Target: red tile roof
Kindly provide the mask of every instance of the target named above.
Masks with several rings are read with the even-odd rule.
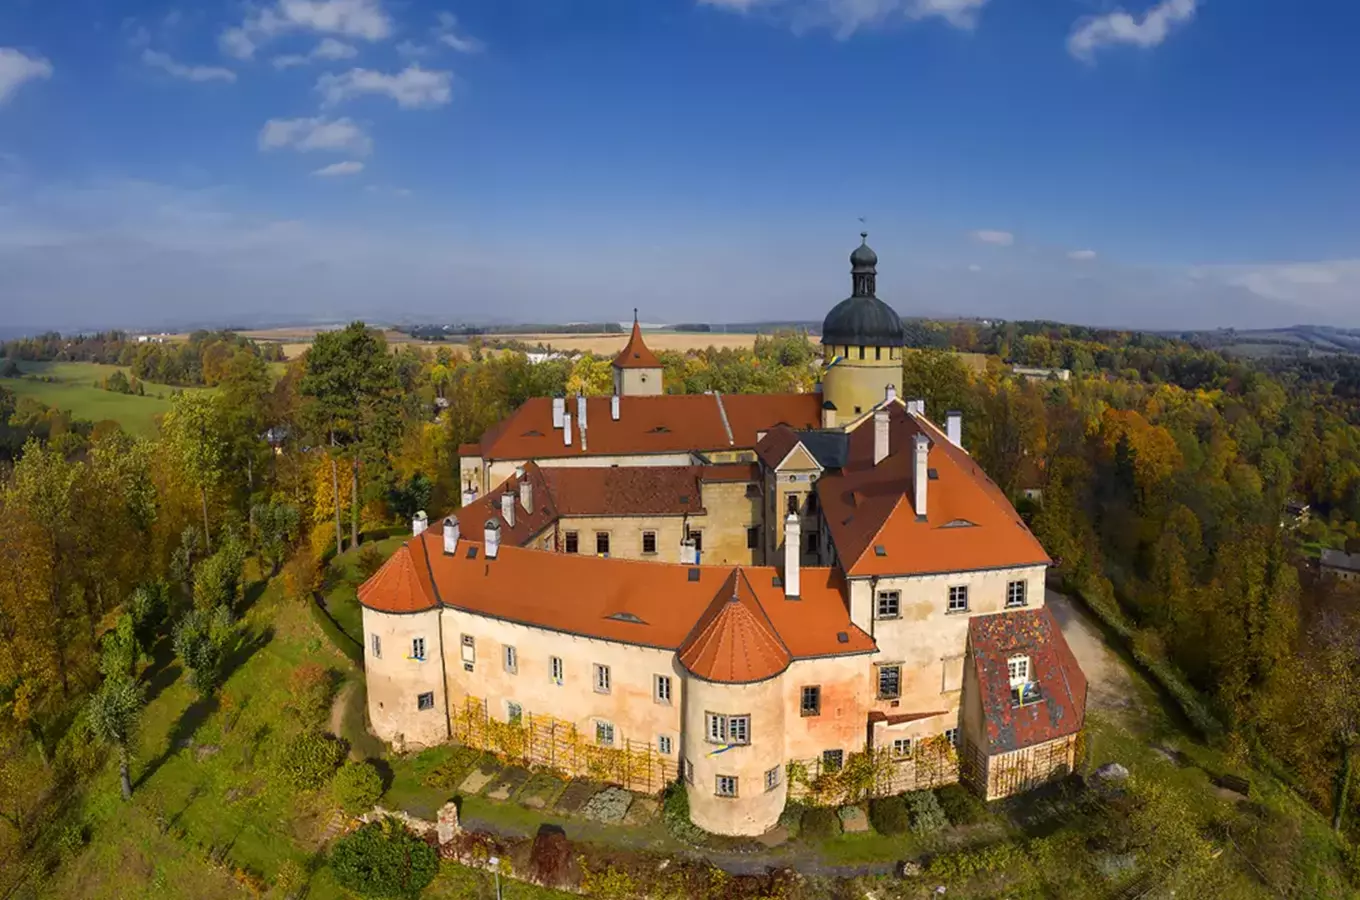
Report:
[[[480,445],[482,457],[493,460],[514,460],[609,455],[680,453],[755,448],[757,431],[771,429],[781,422],[796,428],[816,427],[820,418],[820,399],[818,394],[746,395],[694,394],[620,397],[620,419],[611,419],[611,397],[587,397],[586,449],[582,450],[576,400],[568,399],[567,408],[572,417],[572,444],[564,445],[562,431],[552,427],[552,399],[530,398],[508,417],[482,435]]]
[[[890,454],[876,466],[872,462],[874,429],[871,416],[850,435],[848,463],[842,470],[824,475],[817,483],[819,500],[841,562],[849,575],[923,574],[1048,563],[1050,559],[1004,495],[966,452],[956,447],[931,423],[907,413],[899,403],[889,408]],[[914,507],[915,435],[924,433],[930,441],[928,464],[937,474],[927,485],[927,521],[918,521]],[[879,556],[874,547],[881,546],[887,553]]]
[[[620,353],[616,357],[613,362],[614,368],[662,368],[661,362],[646,345],[643,340],[639,325],[635,317],[631,335],[628,342]]]
[[[980,699],[987,732],[987,753],[1003,753],[1050,741],[1077,732],[1083,726],[1087,692],[1087,681],[1050,609],[1013,611],[972,618],[969,623],[969,651],[978,681]],[[1039,685],[1040,700],[1018,707],[1014,705],[1009,680],[1008,661],[1017,654],[1029,657],[1029,678]]]
[[[679,651],[718,598],[729,600],[733,576],[739,572],[748,588],[745,610],[754,616],[757,603],[766,624],[792,658],[868,653],[876,649],[872,638],[849,622],[842,578],[830,569],[803,568],[800,598],[788,601],[774,582],[778,571],[770,567],[690,566],[562,554],[501,545],[496,560],[487,560],[481,540],[460,539],[455,554],[444,555],[441,529],[433,527],[398,550],[402,562],[390,562],[359,590],[362,605],[380,612],[410,612],[444,605],[514,622],[584,636]],[[738,646],[746,642],[714,633],[715,646]],[[416,573],[416,577],[383,575],[388,566]],[[735,627],[742,621],[722,616],[721,621]],[[715,678],[724,670],[713,668]]]
[[[679,650],[679,661],[691,673],[707,681],[740,684],[762,681],[782,673],[791,663],[791,655],[778,636],[741,570],[734,570]]]
[[[775,426],[757,443],[755,450],[758,458],[767,466],[772,469],[777,468],[799,442],[798,438],[793,429],[787,426]]]

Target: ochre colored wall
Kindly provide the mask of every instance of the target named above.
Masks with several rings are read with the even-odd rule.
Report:
[[[664,454],[606,455],[572,456],[559,458],[547,457],[534,460],[540,467],[598,467],[621,466],[636,467],[687,466],[699,462],[691,453],[662,453]],[[498,486],[514,474],[516,468],[525,464],[529,460],[523,459],[508,460],[493,460],[485,465],[486,471],[481,484],[482,493]],[[579,447],[579,435],[574,428],[573,440]],[[560,432],[555,432],[560,440]]]
[[[680,562],[680,545],[683,535],[684,516],[568,517],[558,519],[558,550],[564,549],[566,532],[575,531],[579,536],[579,552],[583,555],[596,555],[596,532],[607,532],[610,536],[610,558],[643,559],[653,561],[676,563]],[[642,550],[642,536],[644,531],[652,531],[657,533],[657,553],[645,555]]]
[[[664,392],[662,368],[628,368],[624,369],[614,368],[613,373],[614,393],[624,396],[644,396],[659,395]]]
[[[685,696],[683,752],[693,768],[693,780],[687,784],[692,822],[705,830],[721,834],[761,835],[775,825],[784,807],[787,787],[784,769],[784,703],[779,677],[750,685],[713,684],[691,677]],[[707,741],[705,713],[751,716],[750,744],[724,749]],[[719,774],[738,778],[738,796],[734,799],[715,795]],[[771,769],[778,769],[778,784],[766,791],[765,776]]]
[[[747,529],[752,526],[763,528],[762,506],[760,492],[748,493],[748,482],[708,482],[702,484],[701,493],[705,515],[691,517],[691,528],[701,529],[703,533],[703,551],[701,561],[704,565],[759,564],[761,549],[747,547]]]
[[[449,739],[449,730],[440,655],[439,610],[410,614],[387,614],[364,608],[362,614],[369,718],[375,735],[399,748],[436,745]],[[426,653],[424,662],[407,658],[412,651],[412,638],[425,637]],[[418,710],[418,694],[434,692],[433,709]],[[373,657],[373,635],[381,639],[381,657]]]
[[[901,348],[865,348],[865,359],[859,359],[859,347],[824,347],[824,357],[828,364],[834,354],[844,354],[844,358],[823,373],[823,393],[826,399],[836,406],[836,424],[844,424],[869,411],[872,407],[885,399],[885,390],[888,385],[899,385],[902,380]],[[875,359],[875,350],[881,350],[881,359]]]

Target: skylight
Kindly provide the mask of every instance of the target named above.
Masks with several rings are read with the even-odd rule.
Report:
[[[874,551],[875,555],[879,557],[887,557],[887,552],[885,546],[881,545],[874,545]]]
[[[948,528],[971,527],[976,527],[976,524],[968,520],[960,518],[961,519],[954,519],[941,527]]]
[[[476,545],[472,545],[467,548],[466,559],[475,559],[477,555],[477,551],[478,549]]]
[[[700,579],[700,568],[690,568],[688,571],[688,582],[698,582]]]
[[[610,615],[606,618],[613,620],[630,623],[639,624],[646,624],[644,621],[634,614],[627,612],[618,612]]]

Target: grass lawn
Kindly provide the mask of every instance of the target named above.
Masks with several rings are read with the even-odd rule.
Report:
[[[333,559],[328,574],[328,582],[324,595],[327,611],[340,629],[362,647],[364,643],[362,620],[362,609],[357,598],[357,588],[367,578],[360,569],[359,556],[367,548],[374,547],[385,561],[411,536],[405,532],[374,541],[371,537],[361,547],[359,553],[349,551]]]
[[[51,407],[68,411],[76,418],[94,421],[115,420],[131,434],[148,437],[156,434],[156,418],[169,410],[171,392],[185,389],[145,382],[146,396],[125,395],[96,388],[94,383],[120,370],[130,377],[130,369],[123,367],[84,362],[20,362],[20,367],[25,374],[56,379],[50,382],[25,377],[5,379],[1,383],[19,397],[31,397]]]

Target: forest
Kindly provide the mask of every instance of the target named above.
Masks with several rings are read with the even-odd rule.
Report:
[[[8,402],[0,384],[0,413],[25,439],[0,474],[0,869],[63,809],[110,757],[122,760],[124,793],[131,792],[126,753],[146,687],[139,678],[153,647],[168,640],[198,692],[214,694],[238,639],[248,564],[281,576],[288,595],[305,599],[318,589],[327,558],[424,508],[437,514],[458,504],[456,451],[532,396],[611,391],[610,360],[587,355],[532,364],[522,353],[387,345],[381,333],[358,324],[319,335],[307,354],[272,372],[260,347],[233,335],[201,333],[184,345],[134,344],[117,332],[69,342],[51,335],[4,345],[14,359],[85,359],[155,369],[155,380],[210,385],[215,390],[177,394],[155,440],[132,439],[114,423],[61,422],[61,413]],[[1193,725],[1232,754],[1278,773],[1344,834],[1354,829],[1360,792],[1352,788],[1353,755],[1360,740],[1360,610],[1355,592],[1319,575],[1315,559],[1320,548],[1357,546],[1360,507],[1359,367],[1344,359],[1251,364],[1176,339],[1040,323],[974,324],[912,323],[912,342],[924,348],[905,357],[900,396],[925,398],[931,418],[961,409],[966,447],[1017,505],[1056,562],[1055,575],[1094,608],[1128,623],[1137,655],[1185,682],[1184,708]],[[816,383],[816,348],[800,333],[757,338],[753,348],[660,353],[672,393],[811,391]],[[1017,380],[1001,360],[1072,369],[1069,382]],[[985,373],[972,374],[951,349],[992,355]],[[1312,505],[1306,523],[1285,514],[1294,499]]]

